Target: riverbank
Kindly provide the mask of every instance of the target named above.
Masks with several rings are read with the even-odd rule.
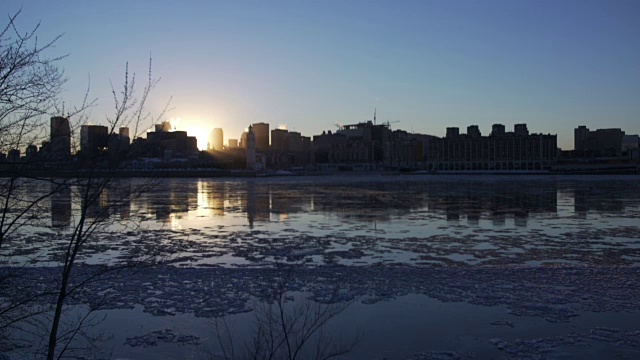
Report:
[[[87,178],[91,177],[100,178],[108,177],[121,178],[246,178],[269,177],[306,176],[343,176],[347,175],[360,176],[383,175],[470,175],[474,176],[483,175],[511,176],[550,175],[640,175],[640,166],[636,165],[620,166],[587,166],[565,165],[546,170],[440,170],[436,171],[407,169],[376,171],[328,171],[306,170],[278,170],[262,171],[240,170],[210,169],[201,168],[197,169],[186,169],[182,168],[168,169],[102,169],[80,170],[50,169],[35,169],[21,170],[19,177],[54,178]],[[16,172],[2,171],[0,177],[9,177]]]

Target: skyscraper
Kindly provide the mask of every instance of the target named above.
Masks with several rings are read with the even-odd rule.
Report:
[[[256,146],[256,151],[264,153],[268,151],[270,142],[269,141],[269,123],[257,123],[253,124],[253,132],[255,136]]]
[[[222,151],[223,149],[223,130],[220,128],[214,128],[210,136],[210,140],[209,142],[212,149],[218,151]]]
[[[120,127],[119,130],[119,135],[122,137],[130,138],[129,135],[129,128],[127,127]]]
[[[69,160],[71,155],[70,150],[71,145],[70,141],[71,135],[69,120],[64,117],[52,117],[50,125],[50,141],[49,148],[51,160],[60,161]]]
[[[590,131],[586,126],[582,125],[574,129],[574,150],[579,151],[585,151],[587,147],[587,140],[589,136]]]
[[[256,148],[256,138],[251,125],[249,127],[246,139],[246,168],[251,170],[255,170]]]
[[[108,129],[106,126],[94,125],[81,125],[81,149],[82,157],[86,159],[94,159],[99,156],[101,152],[108,146]]]
[[[240,145],[238,145],[242,148],[246,148],[247,146],[247,137],[248,133],[249,132],[245,131],[241,134],[240,141]]]
[[[288,130],[284,129],[273,129],[275,130],[271,130],[271,150],[275,152],[282,152],[286,151],[286,144],[285,140],[288,132]]]

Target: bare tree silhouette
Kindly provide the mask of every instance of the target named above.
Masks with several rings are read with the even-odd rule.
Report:
[[[263,360],[270,359],[314,359],[318,360],[334,358],[351,352],[360,341],[362,334],[356,333],[351,340],[346,341],[340,336],[328,334],[325,330],[328,323],[350,306],[351,302],[339,301],[339,285],[335,286],[330,297],[321,303],[305,298],[303,294],[296,294],[290,290],[290,282],[293,281],[294,273],[293,267],[282,268],[279,276],[275,277],[266,299],[256,302],[254,307],[255,315],[252,331],[249,340],[242,344],[237,344],[232,328],[226,318],[214,319],[213,330],[222,354],[212,354],[211,358],[228,360],[243,359]]]
[[[86,249],[96,245],[96,234],[112,231],[111,226],[120,221],[130,228],[140,226],[134,218],[122,219],[115,215],[123,208],[128,208],[132,200],[150,190],[156,183],[149,180],[133,181],[114,177],[112,171],[120,167],[123,156],[109,162],[108,169],[83,165],[81,170],[69,161],[65,165],[68,171],[82,176],[61,179],[48,176],[42,167],[51,164],[53,159],[46,152],[18,161],[0,161],[0,350],[3,342],[14,342],[16,333],[25,333],[33,338],[41,336],[43,348],[39,355],[52,359],[76,356],[96,343],[102,337],[90,335],[85,330],[94,326],[100,319],[91,315],[101,304],[91,304],[85,313],[80,313],[70,299],[92,281],[103,281],[108,274],[123,268],[153,265],[161,259],[162,252],[159,248],[142,250],[134,241],[115,264],[93,267],[91,273],[75,273],[76,267]],[[39,23],[28,33],[21,33],[16,23],[20,12],[8,16],[8,22],[0,31],[0,152],[9,153],[46,141],[48,134],[44,133],[49,117],[61,115],[70,120],[69,133],[73,134],[86,119],[84,112],[96,102],[88,100],[89,89],[81,105],[68,109],[59,99],[65,80],[58,61],[67,56],[48,56],[59,36],[44,44],[38,42]],[[150,56],[147,81],[141,89],[126,63],[123,85],[119,90],[112,85],[114,113],[106,118],[109,136],[115,135],[120,127],[133,127],[132,137],[138,136],[155,121],[163,116],[169,104],[156,117],[152,117],[147,105],[149,96],[160,80],[152,77],[152,62]],[[43,257],[40,253],[15,261],[12,257],[21,252],[21,242],[29,228],[51,228],[40,214],[50,204],[50,200],[61,194],[72,195],[74,206],[70,232],[54,232],[48,244],[43,244],[52,254]],[[44,287],[26,273],[18,271],[29,266],[43,266],[47,264],[57,276],[55,282]],[[20,291],[8,288],[22,283]],[[107,204],[103,204],[106,194],[109,198]]]
[[[99,280],[105,273],[125,268],[155,265],[160,259],[162,253],[160,249],[153,249],[142,255],[134,242],[128,250],[132,253],[117,264],[106,266],[83,280],[71,285],[72,273],[78,257],[89,243],[96,240],[93,235],[98,231],[107,232],[115,220],[116,216],[123,207],[128,207],[132,200],[151,190],[156,185],[156,181],[147,179],[128,187],[122,186],[123,182],[131,185],[128,179],[114,178],[100,169],[91,167],[82,169],[86,172],[73,185],[82,205],[75,220],[75,225],[63,252],[60,279],[49,335],[47,359],[62,358],[77,335],[84,335],[81,326],[61,334],[59,328],[65,304],[69,296],[90,281]],[[152,119],[145,107],[150,94],[159,81],[152,76],[152,62],[150,57],[147,82],[138,96],[137,91],[135,74],[130,74],[126,64],[122,89],[119,93],[112,87],[115,110],[115,114],[107,119],[109,126],[109,135],[115,135],[118,128],[122,126],[133,126],[135,135],[147,127],[141,125]],[[100,203],[105,193],[114,194],[114,189],[120,189],[115,196],[110,196],[108,203],[97,207],[98,211],[90,214],[91,208]],[[110,169],[118,169],[120,162],[110,162]],[[134,220],[128,219],[127,222],[130,226]],[[59,347],[59,343],[64,343],[63,348]],[[158,118],[164,115],[165,108]]]

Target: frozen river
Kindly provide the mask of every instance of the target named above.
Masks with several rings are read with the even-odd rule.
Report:
[[[456,176],[335,176],[243,179],[166,179],[113,213],[114,224],[95,234],[95,240],[83,250],[78,274],[89,274],[102,266],[116,266],[132,243],[150,251],[159,247],[168,255],[163,266],[116,272],[88,287],[74,298],[74,312],[82,313],[91,306],[102,320],[89,330],[107,335],[92,351],[92,355],[131,359],[224,357],[233,338],[237,358],[242,358],[243,345],[256,338],[255,325],[279,286],[287,315],[303,309],[335,309],[335,313],[311,339],[300,358],[311,357],[313,346],[327,338],[322,347],[356,344],[340,358],[351,359],[579,358],[640,358],[640,184],[638,177]],[[54,281],[56,253],[72,229],[80,206],[71,191],[52,197],[41,227],[31,228],[1,253],[4,266],[16,267],[43,292]],[[87,214],[98,216],[126,186],[137,186],[134,180],[105,193]],[[33,346],[4,346],[10,358],[32,357]],[[26,343],[32,338],[19,334]]]

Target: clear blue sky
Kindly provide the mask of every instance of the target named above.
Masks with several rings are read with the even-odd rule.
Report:
[[[40,20],[42,40],[64,33],[53,53],[71,55],[62,62],[69,80],[65,95],[70,103],[82,97],[90,73],[93,96],[100,100],[91,113],[93,123],[101,123],[112,107],[109,80],[120,83],[126,60],[142,80],[145,75],[148,57],[152,53],[154,74],[162,78],[150,104],[157,112],[171,95],[174,108],[168,116],[183,118],[179,126],[192,129],[222,127],[226,138],[238,138],[243,129],[253,122],[269,122],[272,128],[281,123],[308,136],[335,128],[336,121],[345,124],[371,119],[375,106],[378,110],[378,121],[396,121],[392,128],[443,136],[447,126],[459,126],[464,133],[467,125],[477,124],[485,135],[493,123],[504,123],[509,129],[516,123],[527,123],[530,131],[558,134],[560,148],[573,148],[573,128],[583,124],[591,128],[620,127],[629,134],[640,134],[640,0],[437,1],[361,1],[349,0],[327,1],[20,1],[8,0],[0,5],[2,16],[23,8],[18,24],[25,30]]]

